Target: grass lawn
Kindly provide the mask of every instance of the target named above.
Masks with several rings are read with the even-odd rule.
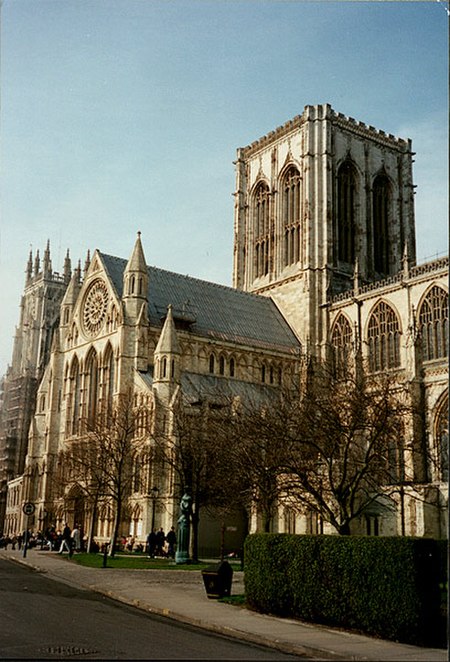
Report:
[[[200,571],[207,567],[210,563],[203,562],[186,564],[176,564],[174,560],[165,558],[148,558],[147,556],[139,554],[117,554],[112,558],[107,556],[107,568],[130,569],[168,570],[181,571]],[[68,556],[64,556],[67,561],[87,567],[102,568],[104,557],[103,553],[94,554],[81,553],[73,555],[70,560]],[[231,564],[234,570],[240,569],[240,564]]]

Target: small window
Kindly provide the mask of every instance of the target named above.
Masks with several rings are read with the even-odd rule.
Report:
[[[266,380],[266,366],[264,365],[262,365],[261,370],[261,380],[264,384]]]
[[[229,364],[229,373],[230,377],[234,377],[235,375],[235,362],[233,358],[231,358]]]
[[[225,373],[225,361],[223,356],[220,356],[219,363],[219,373],[220,375],[224,375]]]
[[[210,355],[209,364],[209,372],[212,374],[214,374],[215,370],[215,358],[213,354]]]

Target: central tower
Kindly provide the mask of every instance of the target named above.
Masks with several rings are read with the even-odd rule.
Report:
[[[237,150],[236,173],[234,257],[233,283],[236,288],[272,296],[308,350],[316,354],[326,339],[325,317],[320,311],[331,295],[351,288],[355,277],[363,284],[383,279],[400,271],[404,254],[415,264],[415,239],[411,141],[400,139],[336,112],[327,105],[306,106],[303,113],[250,145]]]

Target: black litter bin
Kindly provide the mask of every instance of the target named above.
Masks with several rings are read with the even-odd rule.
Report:
[[[223,561],[219,563],[209,566],[202,571],[203,580],[208,598],[219,598],[229,596],[231,592],[233,569],[227,561]]]

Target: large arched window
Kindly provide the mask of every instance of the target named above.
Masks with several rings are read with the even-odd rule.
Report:
[[[87,389],[86,410],[87,420],[89,424],[94,424],[98,409],[99,393],[99,373],[97,356],[94,350],[92,351],[88,358],[86,366]]]
[[[269,274],[270,265],[270,196],[269,187],[264,182],[260,182],[255,189],[253,200],[253,222],[255,242],[255,276],[259,277]]]
[[[103,395],[104,403],[103,409],[106,410],[107,415],[110,416],[112,412],[113,404],[113,399],[115,384],[115,358],[111,347],[109,344],[105,353],[104,364]]]
[[[369,362],[370,370],[374,372],[382,370],[395,368],[400,366],[400,327],[397,315],[391,306],[382,301],[377,306],[372,313],[368,325]]]
[[[285,265],[289,265],[294,264],[300,260],[301,245],[300,240],[301,194],[301,183],[300,174],[296,167],[291,166],[287,171],[283,179],[281,187],[282,195],[282,215],[284,239],[284,261]]]
[[[373,185],[373,237],[374,267],[375,271],[380,274],[387,275],[390,273],[389,265],[390,261],[389,222],[389,214],[391,202],[391,189],[388,177],[383,174],[379,174],[375,179]]]
[[[80,378],[80,369],[78,359],[75,357],[71,367],[69,381],[69,389],[68,404],[66,418],[66,431],[68,435],[75,435],[79,433],[80,410],[81,381]]]
[[[446,357],[448,353],[448,293],[442,288],[438,286],[433,286],[427,294],[421,306],[419,314],[420,335],[421,335],[423,358],[426,361]]]
[[[331,343],[333,355],[333,369],[336,376],[345,375],[350,363],[352,346],[352,331],[350,323],[345,315],[339,314],[333,326],[331,337]]]
[[[337,180],[337,228],[338,260],[352,265],[355,261],[355,241],[356,219],[356,169],[350,161],[345,161],[339,169]]]

